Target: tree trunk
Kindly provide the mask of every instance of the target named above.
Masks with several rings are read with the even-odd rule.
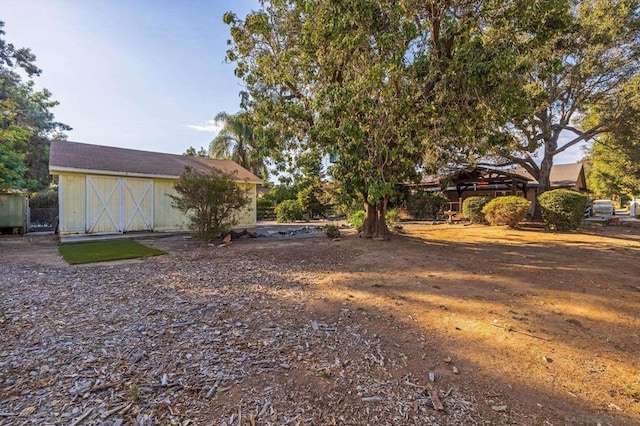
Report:
[[[545,154],[539,167],[538,186],[536,193],[536,197],[534,213],[534,219],[539,220],[541,219],[541,210],[537,198],[538,196],[551,189],[550,180],[550,173],[553,163],[553,155],[547,154],[552,151],[549,149],[545,149]]]
[[[386,213],[387,199],[383,198],[376,204],[365,203],[365,218],[364,220],[362,234],[364,238],[387,239],[389,235],[389,233],[385,217]]]

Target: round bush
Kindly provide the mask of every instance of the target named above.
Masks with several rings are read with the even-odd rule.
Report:
[[[360,210],[348,216],[347,221],[349,224],[359,232],[362,231],[363,225],[364,224],[365,212],[364,210]]]
[[[566,189],[558,189],[545,192],[538,197],[538,201],[540,206],[543,220],[549,229],[563,231],[577,229],[583,219],[586,202],[586,196],[574,191]]]
[[[276,216],[276,220],[279,222],[291,222],[304,219],[304,213],[300,204],[297,200],[284,200],[276,206],[275,210]]]
[[[504,196],[493,199],[484,206],[482,211],[488,223],[492,225],[507,225],[511,227],[517,226],[524,218],[529,210],[531,203],[530,201],[522,197],[514,196]]]
[[[492,199],[487,196],[473,196],[467,198],[463,201],[462,208],[462,212],[465,218],[466,218],[473,223],[482,223],[484,220],[484,215],[482,212],[483,207]]]

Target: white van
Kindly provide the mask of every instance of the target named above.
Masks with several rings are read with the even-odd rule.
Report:
[[[611,216],[615,215],[615,206],[612,200],[594,200],[592,207],[592,216]]]

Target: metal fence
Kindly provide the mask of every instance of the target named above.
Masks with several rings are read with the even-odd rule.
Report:
[[[58,207],[36,208],[28,208],[28,228],[29,232],[52,231],[56,231],[58,220]]]

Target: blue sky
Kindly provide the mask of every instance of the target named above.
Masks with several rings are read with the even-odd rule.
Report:
[[[243,18],[250,10],[259,8],[258,0],[215,1],[207,0],[0,0],[1,19],[5,22],[6,40],[18,47],[29,47],[37,56],[37,64],[44,72],[36,80],[37,86],[49,89],[60,104],[54,110],[57,120],[70,125],[69,140],[94,144],[181,154],[190,146],[206,148],[217,131],[211,119],[220,111],[232,113],[238,111],[241,81],[233,75],[234,64],[224,63],[230,29],[221,21],[224,12],[233,11]],[[574,147],[556,157],[555,164],[574,162],[583,157],[580,147]]]
[[[233,75],[234,64],[223,63],[229,31],[221,16],[228,10],[244,17],[251,9],[259,8],[258,0],[236,0],[232,2],[193,0],[184,1],[154,0],[0,0],[1,19],[5,22],[6,40],[18,47],[29,47],[37,57],[36,63],[43,71],[36,81],[38,87],[46,87],[60,103],[54,110],[57,120],[70,125],[69,140],[87,143],[182,154],[189,146],[206,147],[215,134],[208,122],[220,111],[232,113],[238,110],[241,81]]]

